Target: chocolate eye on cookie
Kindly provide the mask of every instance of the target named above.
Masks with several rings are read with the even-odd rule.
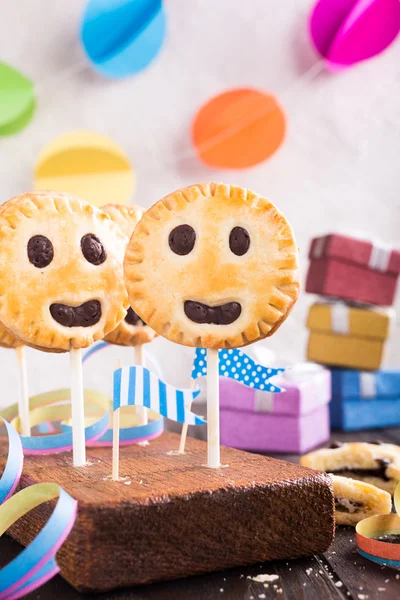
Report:
[[[232,253],[238,256],[242,256],[248,252],[250,245],[250,238],[249,234],[247,230],[241,227],[237,226],[232,229],[230,233],[229,240],[229,246]]]
[[[52,243],[48,238],[42,235],[35,235],[29,239],[27,247],[27,252],[29,261],[37,268],[43,268],[47,266],[52,262],[54,255],[54,251]]]
[[[193,249],[195,244],[196,238],[196,234],[194,229],[190,225],[184,224],[178,226],[173,229],[169,235],[169,245],[171,249],[175,254],[180,255],[186,255],[190,253]]]
[[[84,256],[87,261],[93,265],[97,266],[103,263],[106,259],[107,255],[104,247],[101,241],[96,235],[92,234],[87,234],[82,237],[81,242],[81,249]]]

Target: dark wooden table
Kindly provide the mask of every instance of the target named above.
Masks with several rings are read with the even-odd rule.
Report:
[[[270,562],[256,565],[249,568],[242,568],[158,584],[154,584],[133,589],[94,596],[103,600],[262,600],[400,600],[400,572],[388,567],[381,567],[361,557],[356,551],[355,532],[353,528],[338,527],[333,545],[325,554],[299,560]],[[85,597],[77,592],[58,576],[37,591],[26,597],[37,600],[77,600]],[[400,444],[400,428],[386,430],[359,432],[350,434],[334,433],[332,439],[344,441],[368,441],[377,439]],[[20,546],[5,535],[0,542],[0,567],[6,564],[21,550]],[[276,580],[270,582],[254,581],[254,577],[267,574],[279,576]],[[277,456],[298,463],[298,456],[277,455]]]

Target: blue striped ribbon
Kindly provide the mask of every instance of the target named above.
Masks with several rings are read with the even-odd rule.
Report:
[[[201,390],[181,390],[163,382],[158,376],[142,366],[132,366],[118,369],[114,372],[114,383],[113,406],[114,410],[127,405],[143,406],[174,421],[191,425],[203,425],[206,421],[189,410],[193,401],[199,394]]]

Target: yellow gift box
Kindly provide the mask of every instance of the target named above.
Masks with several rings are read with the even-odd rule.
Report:
[[[363,370],[378,370],[381,364],[384,346],[384,342],[388,336],[390,324],[390,315],[383,309],[367,308],[347,305],[342,302],[333,302],[331,303],[316,303],[310,307],[307,323],[310,333],[307,351],[307,358],[311,361],[328,365]]]

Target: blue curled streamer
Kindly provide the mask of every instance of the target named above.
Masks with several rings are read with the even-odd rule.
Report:
[[[71,450],[73,445],[72,427],[66,424],[61,431],[50,435],[38,435],[26,436],[20,435],[22,446],[25,453],[31,455],[57,453]],[[39,430],[42,434],[44,429],[46,434],[50,423],[40,423],[40,418],[37,411],[45,410],[50,412],[56,421],[61,420],[59,412],[64,406],[57,404],[61,402],[70,401],[70,390],[66,388],[33,396],[29,399],[31,420],[42,425]],[[110,412],[107,398],[98,392],[84,389],[85,403],[98,405],[103,413],[97,417],[95,421],[85,426],[85,439],[88,443],[101,437],[108,428],[110,417]],[[2,410],[0,414],[14,426],[18,415],[18,405],[15,404]],[[62,415],[66,418],[70,418],[70,408],[68,415]]]
[[[26,437],[21,435],[22,445],[27,454],[41,454],[62,452],[71,450],[72,446],[72,426],[63,423],[61,433],[52,434],[43,436],[34,436]],[[85,438],[86,442],[99,439],[97,438],[103,435],[108,428],[110,417],[109,410],[99,420],[85,428]]]
[[[0,523],[6,522],[7,528],[29,511],[50,499],[58,497],[57,503],[49,520],[32,542],[14,559],[0,570],[0,600],[15,600],[38,588],[60,571],[54,557],[68,536],[75,522],[77,511],[77,502],[57,484],[37,484],[23,489],[13,496],[12,495],[19,482],[23,464],[23,455],[20,437],[13,427],[5,419],[0,417],[6,428],[9,442],[8,456],[5,468],[0,480]]]
[[[22,472],[23,462],[23,451],[20,437],[16,431],[4,418],[0,417],[0,421],[5,425],[9,441],[9,445],[8,456],[5,469],[0,480],[0,505],[6,502],[13,494],[18,484]]]

